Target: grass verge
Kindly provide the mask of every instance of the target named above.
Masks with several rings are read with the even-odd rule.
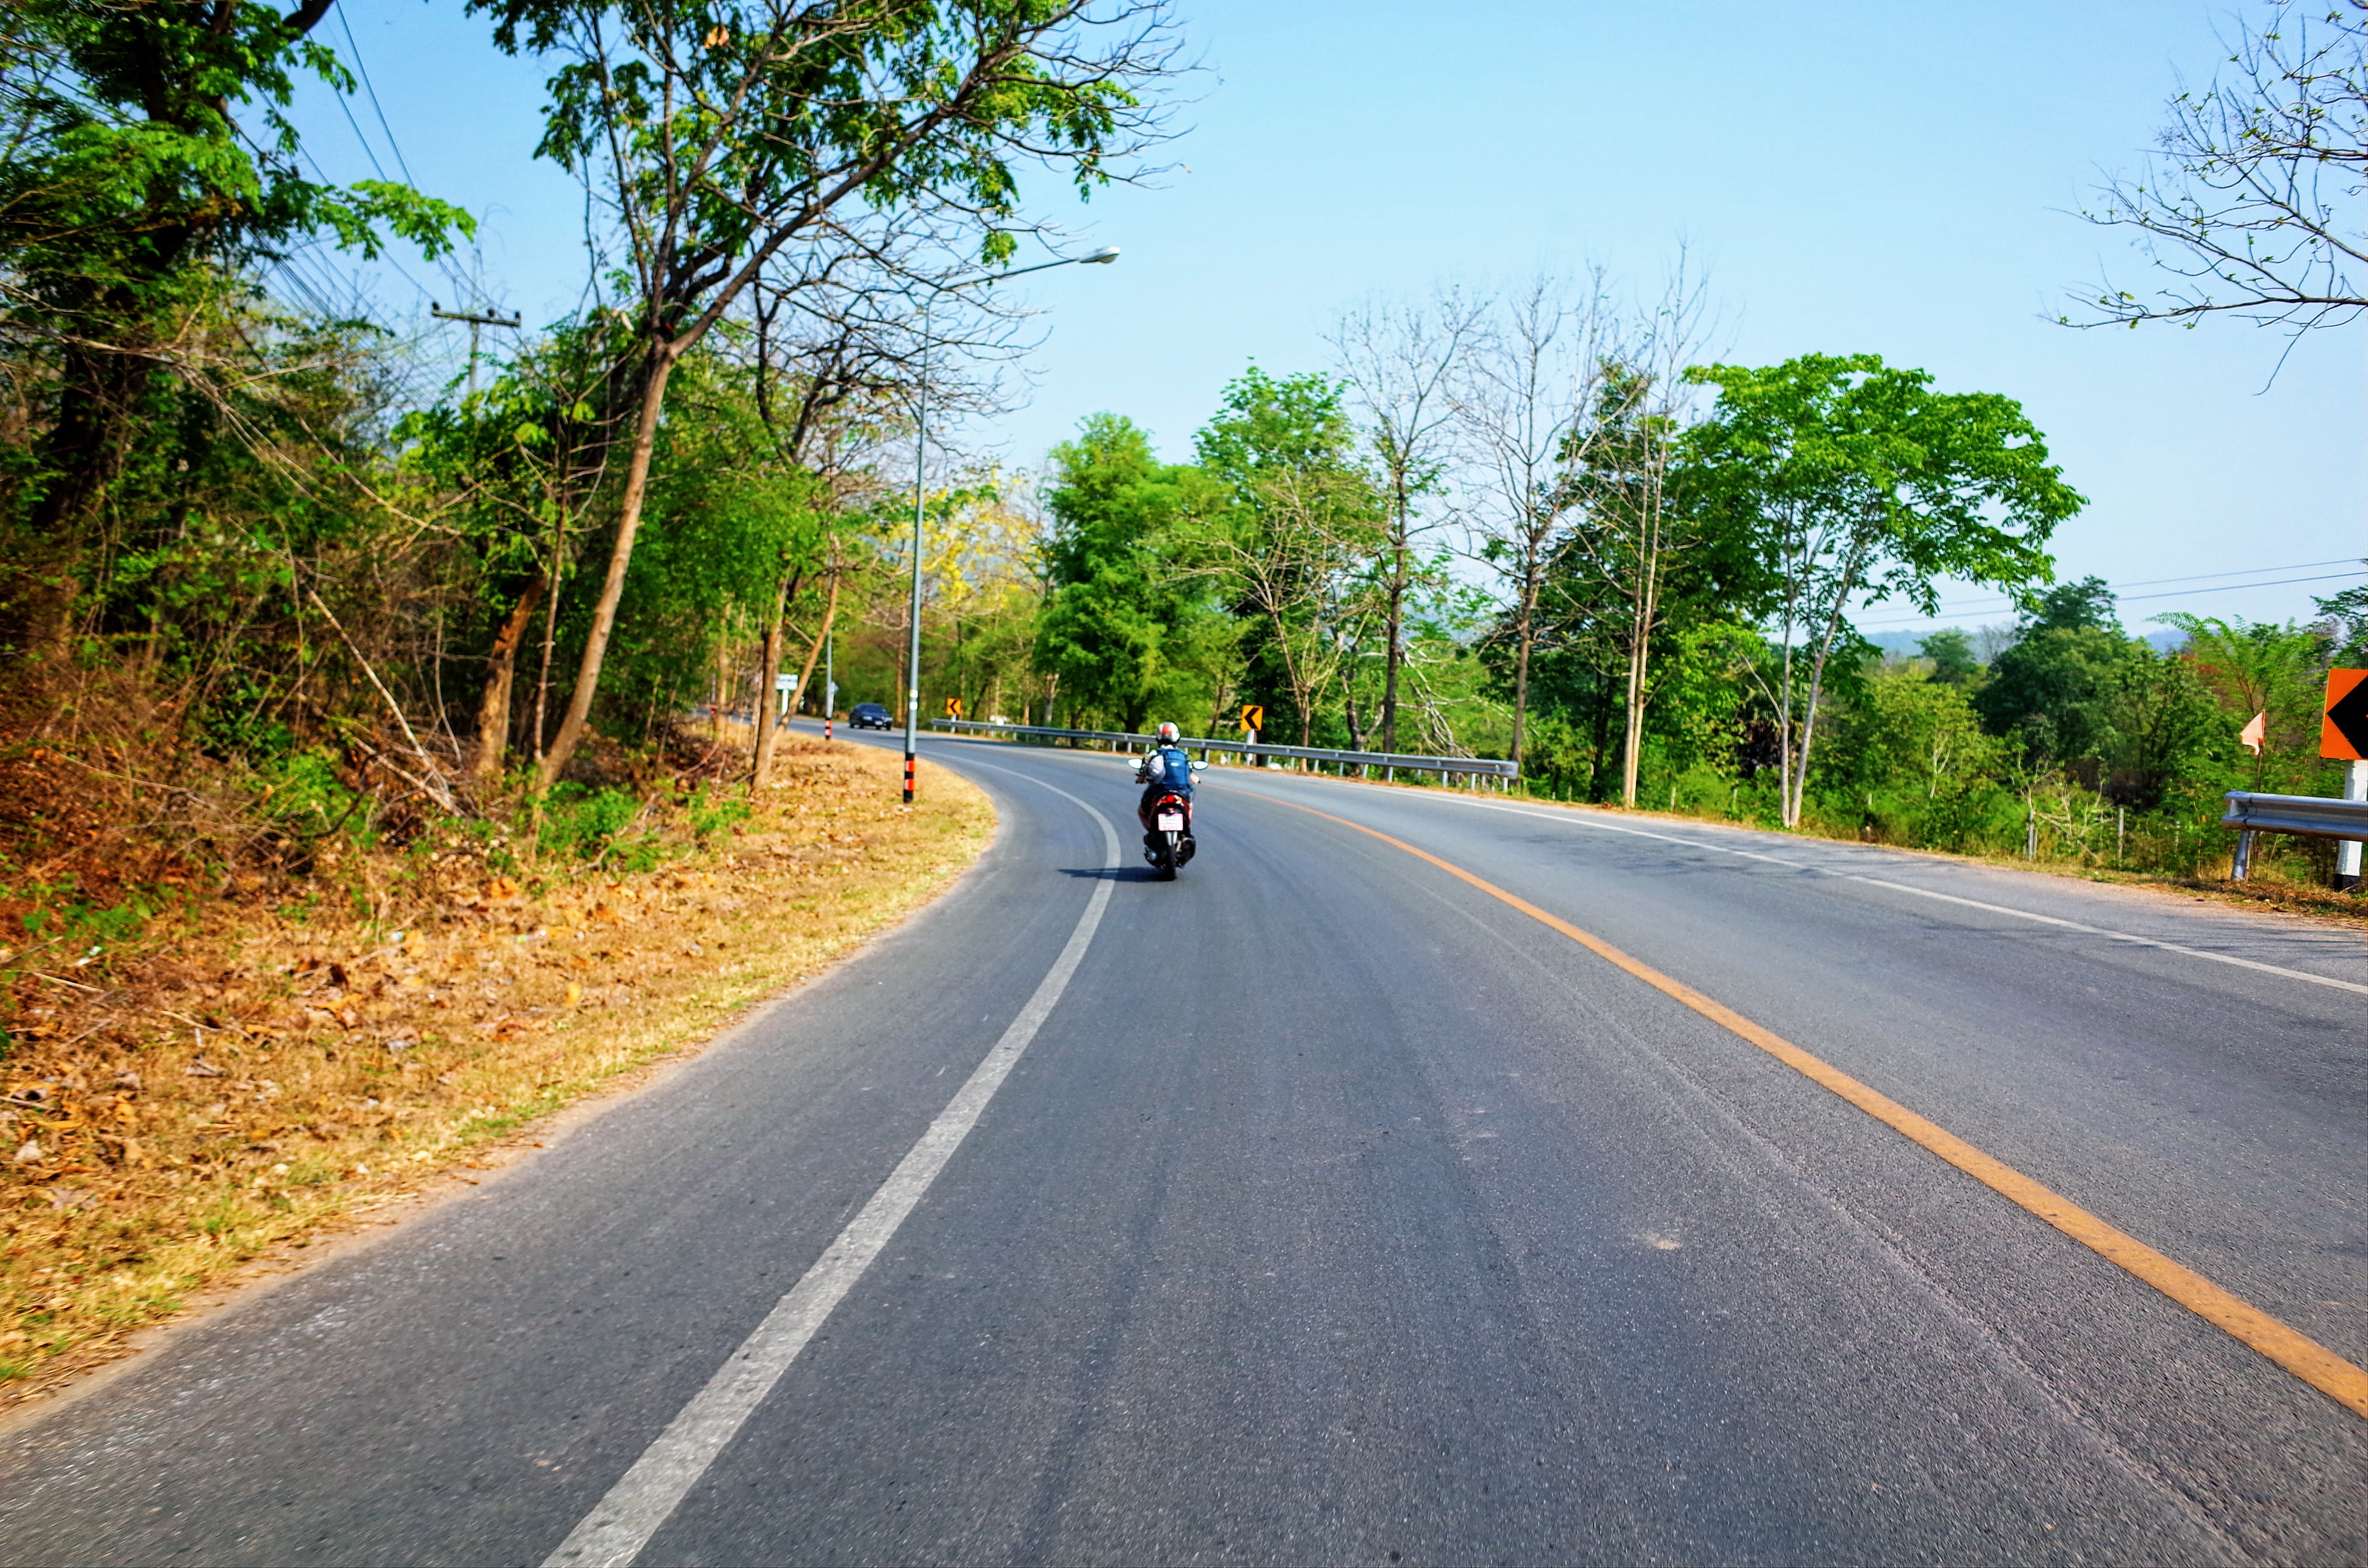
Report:
[[[663,1058],[698,1047],[741,1010],[805,978],[938,894],[975,858],[993,831],[993,810],[974,786],[929,765],[918,804],[897,804],[899,757],[867,748],[791,740],[776,763],[776,782],[743,821],[683,837],[654,869],[637,873],[542,862],[476,882],[457,897],[410,909],[399,932],[377,918],[335,922],[303,903],[195,921],[176,944],[127,972],[76,971],[69,955],[13,965],[21,1007],[40,1027],[11,1040],[0,1074],[0,1408],[37,1396],[120,1352],[126,1336],[167,1316],[259,1253],[392,1202],[530,1121]]]

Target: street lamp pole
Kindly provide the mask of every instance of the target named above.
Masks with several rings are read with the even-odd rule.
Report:
[[[903,801],[908,805],[914,801],[920,689],[919,678],[926,477],[927,381],[930,347],[929,318],[935,290],[924,299],[920,351],[920,372],[916,392],[916,469],[906,680],[904,755]],[[979,284],[989,284],[1025,274],[1073,264],[1110,264],[1121,254],[1117,246],[1105,246],[1087,254],[942,286],[946,291]]]

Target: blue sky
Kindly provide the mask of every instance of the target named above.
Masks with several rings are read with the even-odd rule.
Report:
[[[1078,243],[1123,246],[1119,264],[1032,279],[1027,299],[1047,312],[1030,403],[965,437],[1026,466],[1097,409],[1127,413],[1179,458],[1227,381],[1253,358],[1274,372],[1324,367],[1323,331],[1344,305],[1452,278],[1483,286],[1601,262],[1639,284],[1654,282],[1681,244],[1709,268],[1724,358],[1756,365],[1806,351],[1870,352],[1933,372],[1941,390],[1997,392],[2021,400],[2090,507],[2056,536],[2060,571],[2123,585],[2130,624],[2167,608],[2269,619],[2300,616],[2340,581],[2232,589],[2187,580],[2244,570],[2265,579],[2337,573],[2362,554],[2368,472],[2368,328],[2359,324],[2305,340],[2275,371],[2285,339],[2231,320],[2182,329],[2069,331],[2049,324],[2071,290],[2105,275],[2134,290],[2151,278],[2123,236],[2073,217],[2102,171],[2135,168],[2178,82],[2207,79],[2235,32],[2235,8],[2168,0],[1988,5],[1662,3],[1324,6],[1189,0],[1177,12],[1191,53],[1204,62],[1156,187],[1103,192],[1086,207],[1046,182],[1042,210],[1072,225]],[[479,214],[486,298],[537,323],[571,309],[584,290],[581,192],[532,157],[544,67],[502,57],[455,0],[343,0],[321,37],[344,52],[347,25],[379,100],[307,94],[298,118],[322,172],[341,181],[372,175],[362,142],[399,178],[387,131],[419,185]],[[424,330],[428,295],[451,304],[456,284],[413,256],[369,284],[388,320]],[[1991,597],[1967,590],[1953,623],[2006,619]]]

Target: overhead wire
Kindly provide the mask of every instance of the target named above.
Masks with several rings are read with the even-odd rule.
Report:
[[[352,51],[357,71],[393,153],[404,176],[405,182],[416,188],[417,181],[410,171],[379,99],[344,8],[340,7],[337,12],[338,21]]]
[[[2326,566],[2349,566],[2361,563],[2357,556],[2275,567],[2263,567],[2220,573],[2193,574],[2159,579],[2141,580],[2119,585],[2128,587],[2151,586],[2172,583],[2195,582],[2257,574],[2263,572],[2311,570]]]
[[[2335,560],[2136,581],[2108,585],[2121,602],[2140,602],[2200,594],[2338,580],[2368,574],[2368,567],[2359,566],[2357,556]],[[1918,614],[1866,623],[1862,630],[1892,630],[1919,625],[1956,617],[1990,613],[2019,608],[2015,599],[2004,596],[1942,605],[1932,615]],[[2271,572],[2297,571],[2333,565],[2353,565],[2349,572],[2262,581],[2239,582],[2231,580]],[[2175,583],[2207,583],[2207,586],[2178,589],[2161,594],[2129,595],[2122,589]]]
[[[347,313],[362,314],[364,291],[358,277],[316,253],[311,263],[323,276],[336,279],[324,292],[320,278],[308,277],[293,257],[282,258],[276,269],[312,307],[326,316],[340,313],[329,295],[345,295],[351,301]],[[352,52],[354,63],[404,182],[416,189],[418,186],[393,134],[342,7],[336,17]],[[387,169],[352,110],[347,93],[332,94],[371,168],[382,181],[389,179]],[[452,266],[449,256],[438,256],[436,264],[456,290],[456,302],[464,304],[483,291]],[[435,295],[391,253],[381,253],[379,258],[414,289],[420,297],[433,301]],[[298,153],[324,185],[334,184],[309,147],[300,143]],[[317,245],[302,248],[317,253]]]
[[[336,17],[351,52],[356,71],[405,184],[416,190],[419,187],[389,122],[344,8],[339,6]],[[471,302],[463,308],[484,303],[481,285],[464,277],[447,255],[437,258],[437,265],[463,298],[456,299],[456,303]],[[346,116],[369,152],[367,140],[348,109]],[[384,178],[384,171],[372,153],[371,162]],[[345,107],[343,95],[339,95],[341,107]]]
[[[2230,584],[2214,587],[2184,589],[2157,594],[2121,596],[2123,602],[2137,602],[2166,597],[2185,597],[2195,594],[2317,582],[2337,581],[2364,574],[2357,571],[2280,579],[2269,582]]]

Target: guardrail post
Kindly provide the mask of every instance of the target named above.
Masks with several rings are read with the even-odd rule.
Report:
[[[2237,847],[2232,860],[2231,881],[2242,881],[2248,880],[2254,834],[2251,829],[2239,831]]]
[[[2362,846],[2358,840],[2340,841],[2334,882],[2338,891],[2347,891],[2361,882]],[[2344,799],[2352,801],[2368,801],[2368,761],[2354,759],[2347,764]]]

